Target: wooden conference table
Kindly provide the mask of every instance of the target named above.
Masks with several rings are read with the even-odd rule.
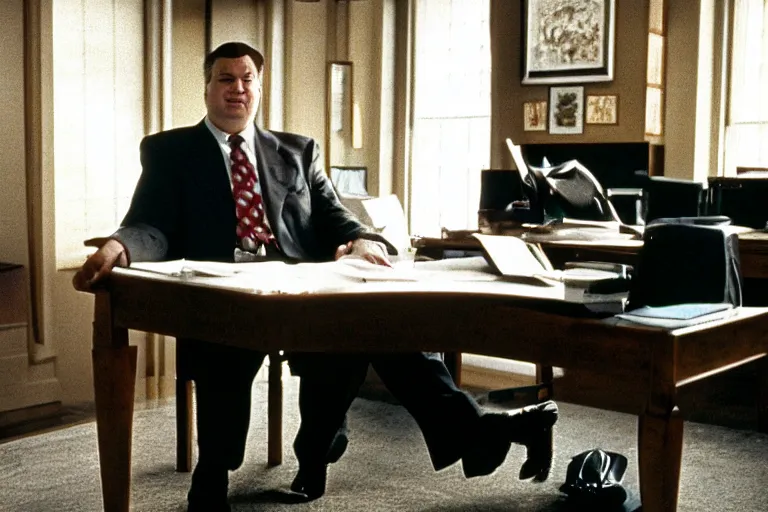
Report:
[[[620,325],[583,316],[583,307],[543,296],[550,292],[527,292],[525,288],[542,288],[501,282],[473,281],[451,271],[432,272],[429,279],[413,281],[371,281],[304,293],[256,293],[247,289],[225,288],[216,283],[152,274],[130,269],[115,269],[104,291],[96,292],[93,344],[93,364],[102,491],[106,512],[129,511],[131,476],[131,449],[136,347],[128,346],[128,328],[272,352],[277,351],[467,351],[554,366],[587,370],[612,378],[612,410],[638,415],[638,457],[641,495],[644,512],[676,511],[682,451],[683,422],[676,408],[676,389],[681,385],[765,356],[768,351],[768,308],[743,308],[735,317],[676,330]],[[280,408],[270,411],[270,453],[282,449]],[[555,428],[568,429],[566,418]],[[280,383],[279,375],[270,384]]]

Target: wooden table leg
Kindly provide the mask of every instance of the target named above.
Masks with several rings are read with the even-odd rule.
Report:
[[[445,365],[452,377],[457,387],[461,386],[462,357],[462,352],[445,352],[443,355],[443,360]]]
[[[191,472],[192,464],[193,445],[192,441],[193,437],[194,414],[193,401],[193,381],[177,377],[176,384],[176,421],[177,443],[177,457],[176,470],[179,472]]]
[[[537,401],[542,402],[553,398],[553,386],[554,376],[553,367],[550,365],[544,365],[536,364],[536,383],[540,385],[537,394]]]
[[[282,418],[283,414],[283,397],[282,364],[283,358],[277,354],[270,354],[268,380],[268,465],[273,466],[282,464],[283,458]]]
[[[132,428],[134,401],[134,392],[137,357],[137,349],[128,345],[128,334],[126,329],[118,328],[112,324],[112,315],[109,293],[96,293],[96,301],[93,338],[93,369],[100,469],[104,507],[105,512],[128,512],[130,507]]]
[[[768,433],[768,356],[765,356],[757,361],[758,367],[758,431],[764,433]]]
[[[674,512],[677,508],[682,453],[683,435],[683,421],[676,407],[667,417],[659,417],[647,414],[639,416],[638,443],[639,474],[642,508],[644,512]]]

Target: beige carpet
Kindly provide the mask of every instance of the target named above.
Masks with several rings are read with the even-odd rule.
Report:
[[[330,471],[327,494],[322,499],[306,504],[292,504],[287,488],[297,468],[289,443],[297,427],[296,380],[287,379],[285,411],[285,463],[279,467],[266,469],[265,381],[260,377],[256,384],[254,410],[246,462],[231,478],[230,497],[234,511],[414,511],[559,512],[573,509],[558,491],[570,456],[594,447],[625,453],[630,462],[624,484],[632,495],[624,509],[637,510],[636,418],[630,416],[561,403],[561,416],[556,433],[556,464],[549,481],[539,485],[515,480],[524,449],[514,446],[505,465],[491,477],[465,480],[458,465],[436,474],[432,470],[417,426],[400,406],[358,398],[350,412],[351,444],[347,454]],[[95,425],[89,423],[0,444],[0,510],[4,512],[99,511],[101,507]],[[694,423],[686,424],[679,510],[683,512],[763,512],[768,510],[768,435]],[[135,412],[132,502],[134,511],[184,511],[190,474],[174,473],[174,410],[171,403]]]

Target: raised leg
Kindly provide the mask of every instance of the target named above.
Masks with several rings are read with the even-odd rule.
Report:
[[[644,512],[673,512],[677,510],[683,439],[683,421],[676,407],[669,415],[660,417],[649,414],[639,416],[638,446],[639,472],[642,506]]]
[[[282,426],[283,404],[282,357],[278,354],[273,353],[269,355],[270,359],[268,379],[268,465],[273,466],[282,464],[283,458],[283,433]]]
[[[128,336],[127,329],[115,327],[112,321],[112,308],[109,294],[105,292],[96,293],[93,340],[93,366],[98,444],[103,498],[105,512],[128,512],[130,505],[132,430],[135,379],[137,360],[137,349],[128,345]]]

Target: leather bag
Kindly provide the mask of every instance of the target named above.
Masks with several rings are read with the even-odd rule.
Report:
[[[620,454],[599,449],[593,449],[581,453],[573,457],[567,468],[565,481],[560,488],[570,499],[577,502],[588,510],[605,510],[622,505],[627,497],[627,493],[621,484],[627,467],[627,458]]]

